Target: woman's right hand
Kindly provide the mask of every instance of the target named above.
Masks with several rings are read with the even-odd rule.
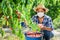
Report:
[[[39,29],[40,28],[43,28],[44,27],[43,24],[38,24]]]

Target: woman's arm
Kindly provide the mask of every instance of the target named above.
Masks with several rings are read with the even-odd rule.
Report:
[[[52,31],[52,28],[47,27],[44,27],[40,29],[43,30]]]
[[[49,18],[46,24],[49,26],[43,26],[43,24],[39,24],[39,26],[41,29],[42,30],[52,31],[54,28],[53,29],[53,24],[51,18]]]

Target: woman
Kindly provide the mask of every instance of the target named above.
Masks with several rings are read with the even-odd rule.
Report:
[[[36,22],[37,23],[39,28],[41,28],[41,29],[44,34],[43,38],[46,40],[50,40],[50,39],[53,35],[52,34],[53,26],[51,17],[48,16],[44,13],[48,12],[48,9],[44,7],[46,6],[40,4],[39,6],[38,4],[38,6],[34,8],[34,10],[37,14],[32,17],[33,22]]]

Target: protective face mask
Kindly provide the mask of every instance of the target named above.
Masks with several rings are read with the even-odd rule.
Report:
[[[41,17],[40,18],[44,16],[44,12],[39,12],[38,11],[37,16]]]

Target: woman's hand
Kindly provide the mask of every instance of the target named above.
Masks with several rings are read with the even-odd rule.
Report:
[[[42,24],[38,24],[38,27],[42,29],[41,30],[53,31],[52,30],[52,28],[47,27]]]
[[[44,27],[43,24],[38,24],[39,29],[40,28],[43,28]]]
[[[38,26],[41,30],[45,30],[47,28],[42,24],[38,24]]]

